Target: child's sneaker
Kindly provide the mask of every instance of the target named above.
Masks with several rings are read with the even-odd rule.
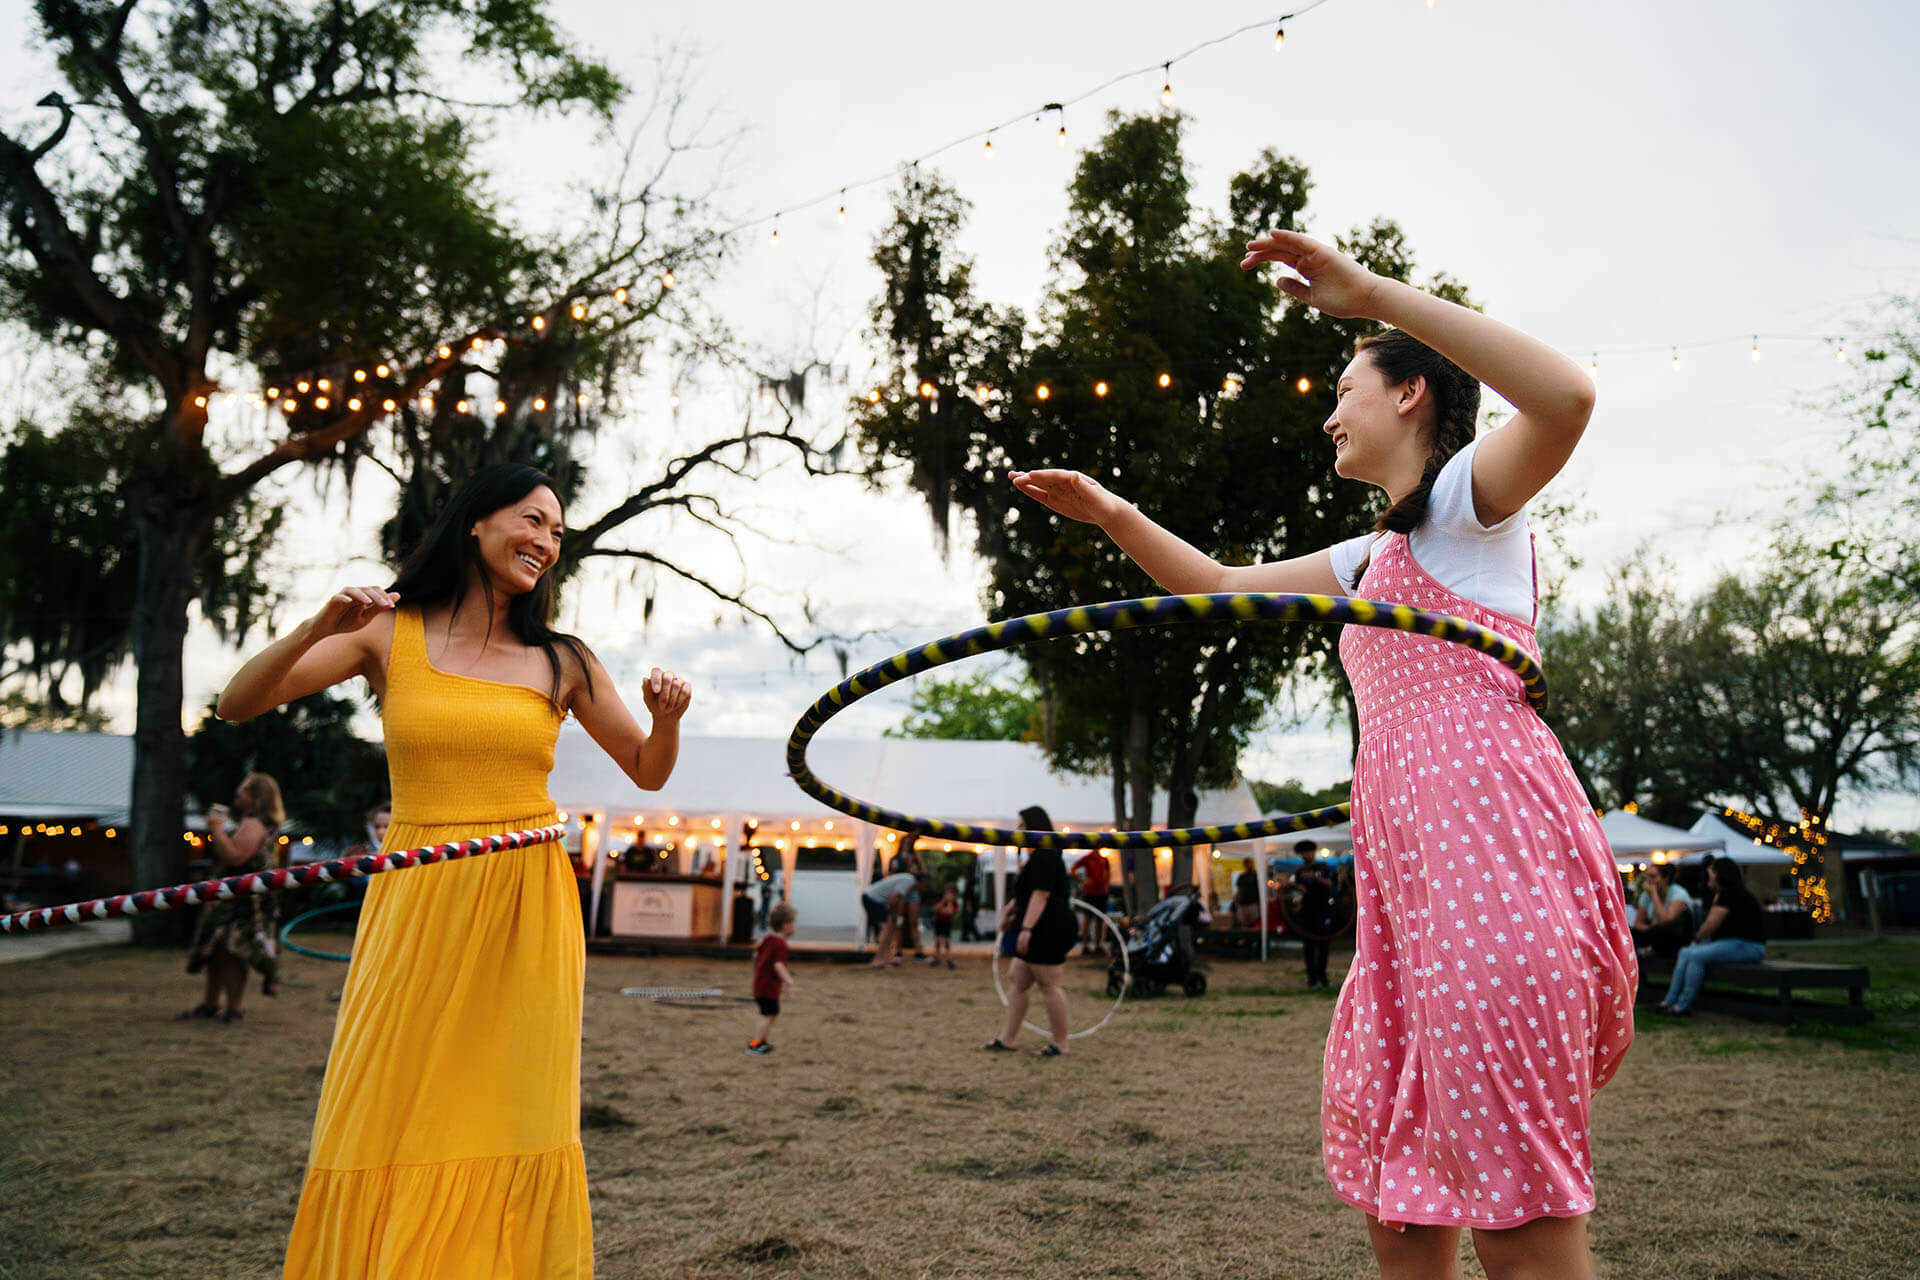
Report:
[[[773,1051],[773,1047],[770,1043],[763,1041],[757,1041],[749,1044],[745,1051],[748,1055],[759,1056],[764,1056],[769,1054]]]

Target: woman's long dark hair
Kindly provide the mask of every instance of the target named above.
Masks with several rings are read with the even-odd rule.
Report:
[[[451,602],[456,617],[466,594],[470,565],[477,568],[488,608],[490,637],[494,585],[483,561],[477,556],[471,527],[502,508],[518,502],[540,486],[559,492],[553,480],[535,468],[518,464],[495,464],[479,470],[461,486],[402,567],[390,590],[399,594],[401,605],[428,606]],[[582,640],[552,629],[556,601],[551,569],[541,574],[532,590],[511,599],[506,612],[510,629],[523,644],[543,650],[553,675],[549,698],[557,704],[563,679],[559,648],[566,647],[580,663],[592,691],[590,654]]]
[[[1426,518],[1431,489],[1444,465],[1473,441],[1480,400],[1480,382],[1437,351],[1404,332],[1393,329],[1356,343],[1356,353],[1365,353],[1390,387],[1423,376],[1434,406],[1434,427],[1430,450],[1419,485],[1382,513],[1373,527],[1376,532],[1412,533]],[[1356,588],[1371,559],[1370,550],[1356,574]]]

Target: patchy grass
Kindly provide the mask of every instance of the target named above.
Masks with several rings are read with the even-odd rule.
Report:
[[[946,971],[808,965],[775,1030],[775,1056],[744,1056],[752,1009],[666,1009],[616,995],[621,986],[747,988],[745,963],[593,956],[587,965],[581,1128],[591,1182],[599,1275],[610,1278],[885,1277],[1365,1277],[1376,1275],[1360,1216],[1333,1198],[1319,1166],[1320,1060],[1332,1004],[1306,988],[1296,960],[1214,963],[1208,996],[1141,1001],[1059,1060],[979,1052],[1001,1019],[983,961]],[[56,956],[0,969],[0,1016],[10,1030],[0,1083],[0,1280],[187,1277],[209,1280],[276,1275],[293,1211],[331,1028],[341,967],[295,956],[279,1000],[250,999],[248,1020],[232,1027],[171,1020],[198,996],[177,955],[121,949]],[[1869,952],[1878,1021],[1867,1027],[1777,1027],[1715,1015],[1645,1023],[1616,1080],[1596,1098],[1593,1118],[1600,1199],[1591,1230],[1601,1275],[1864,1280],[1911,1270],[1910,1225],[1920,1208],[1920,1122],[1903,1000],[1920,989],[1920,946]],[[1104,1013],[1103,971],[1091,964],[1069,979],[1076,1026]],[[1466,1276],[1483,1274],[1463,1243]]]

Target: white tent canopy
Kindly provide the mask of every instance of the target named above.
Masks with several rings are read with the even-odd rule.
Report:
[[[664,820],[705,839],[723,860],[723,880],[732,884],[746,877],[748,858],[726,856],[746,822],[811,829],[832,820],[836,844],[844,831],[855,860],[845,906],[849,924],[862,918],[855,897],[878,853],[880,828],[842,815],[799,791],[787,773],[784,739],[684,735],[674,773],[659,792],[641,792],[578,726],[568,723],[559,735],[549,787],[556,806],[572,815],[604,814],[606,827],[655,828]],[[914,816],[962,824],[1019,827],[1018,811],[1036,804],[1046,809],[1057,830],[1109,829],[1113,824],[1112,780],[1053,772],[1038,744],[1013,742],[883,739],[860,741],[815,741],[807,762],[819,778],[839,792]],[[1261,812],[1244,780],[1231,789],[1201,792],[1195,825],[1229,825],[1257,820]],[[784,883],[791,892],[797,840],[783,849]],[[606,860],[594,857],[594,906],[596,913]],[[1013,870],[1013,859],[993,859],[992,869],[997,881]],[[731,921],[731,894],[722,899],[723,928]]]
[[[1753,840],[1744,832],[1724,822],[1714,814],[1704,814],[1689,828],[1694,835],[1716,837],[1722,842],[1724,855],[1743,865],[1761,865],[1781,868],[1792,865],[1792,856],[1779,849]],[[1703,855],[1695,853],[1678,859],[1683,864],[1696,864],[1703,860]]]
[[[1655,822],[1623,809],[1613,809],[1602,815],[1600,825],[1616,858],[1664,854],[1677,861],[1678,855],[1697,854],[1722,850],[1725,846],[1725,840],[1719,834],[1692,832]]]

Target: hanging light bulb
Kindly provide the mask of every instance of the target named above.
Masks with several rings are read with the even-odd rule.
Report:
[[[993,147],[991,135],[985,141],[983,151],[983,159],[990,162],[993,158]]]
[[[778,217],[776,214],[771,231],[770,238],[770,243],[777,245],[779,240],[779,226]]]
[[[677,392],[670,396],[670,406],[676,410],[680,404],[680,397]]]
[[[320,379],[317,384],[318,391],[327,392],[331,390],[331,381],[327,379]]]
[[[358,413],[362,408],[364,403],[360,398],[356,397],[348,400],[348,407],[350,411]]]
[[[918,392],[921,397],[929,399],[934,397],[936,393],[936,387],[929,381],[924,380],[918,384]]]
[[[1274,40],[1274,50],[1277,54],[1283,52],[1285,36],[1284,25],[1277,28]]]
[[[311,384],[307,381],[303,380],[296,383],[296,389],[299,393],[304,394],[310,390]]]
[[[297,408],[297,403],[293,398],[289,397],[282,401],[281,406],[284,412],[289,413],[295,412]]]
[[[396,402],[390,398],[382,400],[382,408],[383,412],[390,413],[394,412],[397,407]]]
[[[1836,345],[1835,354],[1835,359],[1837,363],[1848,363],[1849,357],[1843,342]]]
[[[676,280],[675,273],[671,270],[667,270],[662,277],[662,287],[667,290],[672,290],[676,284]]]
[[[589,403],[589,396],[587,392],[582,391],[576,394],[576,404],[582,408],[586,407]]]
[[[624,286],[616,289],[613,296],[616,303],[625,304],[628,299],[628,291]]]
[[[1170,81],[1170,63],[1163,64],[1163,71],[1165,78],[1160,96],[1160,101],[1163,111],[1172,111],[1174,99]]]
[[[1674,371],[1679,371],[1681,367],[1682,363],[1676,347],[1672,351],[1671,365]]]
[[[534,409],[539,412],[544,412],[548,406],[548,402],[545,397],[536,397],[533,402]]]
[[[208,397],[205,395],[196,395],[194,399],[195,406],[199,408],[205,408],[208,403]]]
[[[438,356],[443,359],[450,358],[453,354],[451,346],[443,345],[438,348]]]
[[[324,411],[330,407],[330,402],[328,397],[324,396],[319,396],[315,398],[314,407],[318,410]]]
[[[1038,399],[1044,401],[1050,398],[1050,389],[1047,384],[1042,383],[1037,387],[1036,394]]]
[[[1159,374],[1157,381],[1160,387],[1164,389],[1170,387],[1171,383],[1171,376],[1169,372],[1164,371]]]
[[[1109,391],[1109,384],[1103,380],[1097,381],[1094,387],[1094,392],[1097,397],[1105,397]]]
[[[571,316],[576,320],[581,320],[585,318],[587,312],[587,308],[583,302],[575,302],[571,308]]]
[[[1597,379],[1599,372],[1599,367],[1597,357],[1597,353],[1595,353],[1590,361],[1589,370],[1589,377]]]
[[[881,402],[882,398],[882,393],[878,388],[868,391],[867,398],[870,403],[877,404]]]
[[[844,226],[847,219],[847,215],[845,203],[844,188],[841,193],[841,197],[836,216],[837,224]]]
[[[531,319],[531,327],[536,331],[543,331],[545,327],[546,323],[544,316],[536,315]]]
[[[1758,363],[1761,359],[1761,352],[1758,345],[1757,334],[1753,339],[1753,344],[1750,350],[1750,361]]]
[[[498,415],[504,415],[507,411],[507,406],[505,401],[501,399],[496,399],[494,403],[494,412]]]
[[[378,377],[385,378],[389,376],[390,372],[390,365],[383,363],[376,367],[375,373]]]
[[[271,386],[266,389],[265,395],[268,400],[277,400],[280,396],[280,388]]]
[[[1296,388],[1299,393],[1303,395],[1309,393],[1312,389],[1312,382],[1310,378],[1303,375],[1296,382]]]
[[[457,401],[455,407],[457,413],[464,415],[470,413],[470,402],[464,398]]]
[[[356,368],[352,374],[353,381],[357,383],[364,383],[367,379],[367,374],[365,370]]]

